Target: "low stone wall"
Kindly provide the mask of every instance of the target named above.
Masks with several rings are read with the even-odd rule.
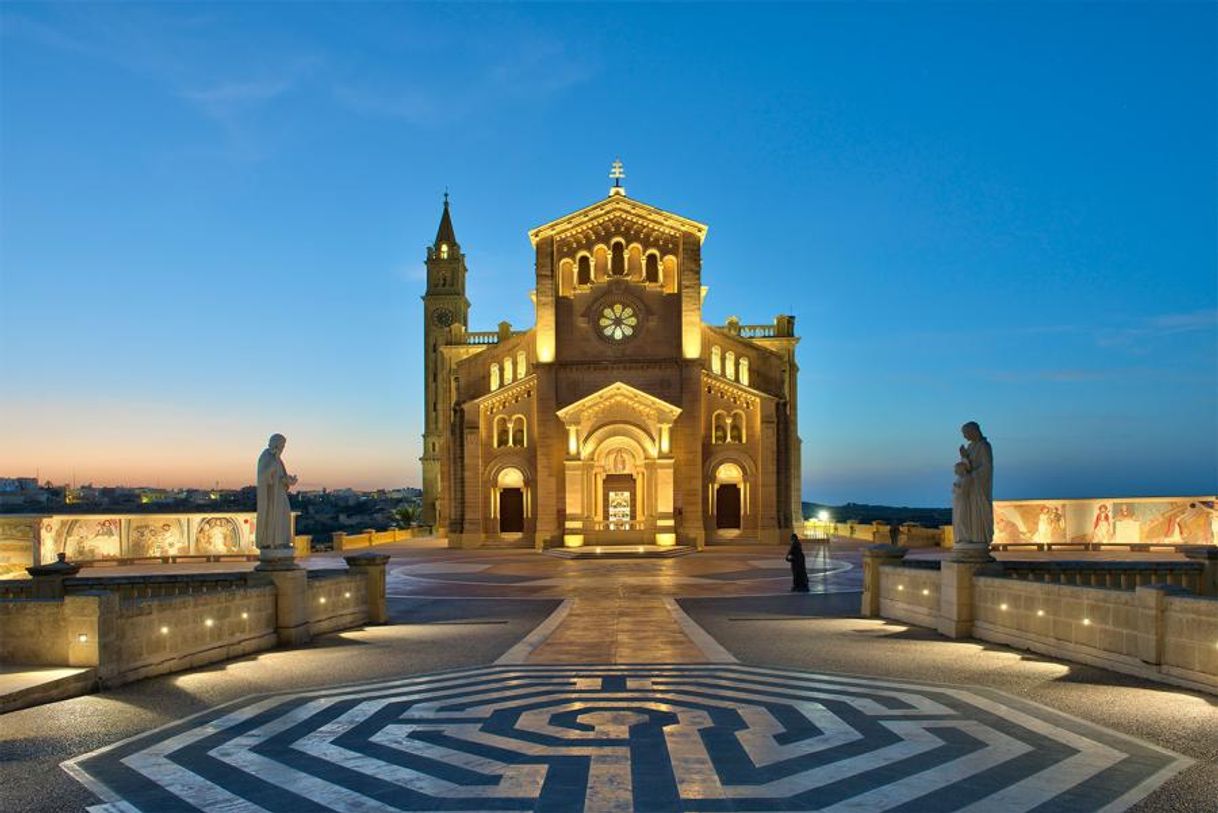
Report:
[[[1019,581],[1011,578],[975,577],[973,637],[1125,671],[1142,667],[1139,657],[1140,617],[1137,592]]]
[[[880,593],[880,612],[885,617],[923,626],[936,627],[940,600],[940,574],[938,569],[891,566],[883,568]]]
[[[349,574],[344,571],[311,571],[308,578],[309,628],[312,635],[363,625],[368,621],[367,581],[362,574]]]
[[[1170,595],[1164,598],[1163,643],[1161,657],[1161,669],[1169,675],[1191,682],[1218,686],[1218,613],[1218,598]]]
[[[355,550],[427,536],[431,535],[431,528],[422,526],[403,529],[391,529],[383,531],[368,530],[358,534],[349,534],[337,531],[332,534],[333,550],[338,551],[344,551]]]
[[[1207,691],[1218,692],[1218,551],[1205,547],[1185,551],[1190,561],[1174,564],[1171,570],[1156,571],[1156,563],[1110,562],[1055,562],[1037,572],[1037,563],[903,562],[907,549],[879,543],[865,550],[862,614],[928,627],[954,638],[971,637]],[[1146,582],[1157,577],[1174,579],[1174,584]],[[1061,575],[1086,584],[1059,582]]]
[[[0,600],[0,664],[25,664],[43,666],[67,665],[68,661],[68,638],[64,602],[60,600],[22,598],[13,600]]]
[[[124,601],[119,604],[114,633],[114,659],[101,674],[107,685],[113,685],[238,657],[277,646],[275,592],[273,584],[203,593]]]
[[[0,665],[93,667],[99,684],[104,687],[220,661],[279,646],[301,644],[324,632],[386,622],[385,567],[389,556],[367,553],[346,557],[348,568],[325,571],[294,569],[218,574],[166,574],[117,578],[67,576],[68,564],[54,574],[0,585]]]

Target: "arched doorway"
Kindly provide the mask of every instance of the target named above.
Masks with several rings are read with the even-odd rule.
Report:
[[[524,497],[524,476],[518,468],[508,467],[501,470],[497,478],[499,533],[522,533],[524,529],[525,512]]]
[[[602,493],[603,519],[606,529],[612,531],[629,530],[639,517],[639,502],[640,492],[638,487],[637,464],[634,453],[628,448],[618,447],[604,456],[604,472],[602,482]]]
[[[742,509],[743,473],[740,467],[732,462],[722,463],[715,471],[715,524],[717,529],[730,529],[739,530],[742,526]]]

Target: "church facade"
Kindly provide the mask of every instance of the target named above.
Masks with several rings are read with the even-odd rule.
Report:
[[[465,286],[467,269],[446,199],[440,225],[426,258],[423,474],[423,519],[454,547],[643,544],[702,546],[712,541],[785,542],[801,513],[795,317],[783,314],[764,325],[704,324],[702,258],[705,225],[632,199],[616,184],[605,199],[529,231],[535,254],[535,325],[523,331],[501,322],[497,331],[471,332]]]

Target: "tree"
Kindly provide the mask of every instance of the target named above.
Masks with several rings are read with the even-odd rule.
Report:
[[[401,503],[393,512],[395,518],[398,524],[403,527],[408,527],[412,526],[416,523],[419,512],[417,507],[410,503]]]

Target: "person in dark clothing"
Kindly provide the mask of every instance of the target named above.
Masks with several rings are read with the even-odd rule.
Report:
[[[806,566],[806,560],[799,537],[794,532],[791,536],[791,545],[785,559],[791,566],[793,581],[791,592],[809,592],[809,581]]]

